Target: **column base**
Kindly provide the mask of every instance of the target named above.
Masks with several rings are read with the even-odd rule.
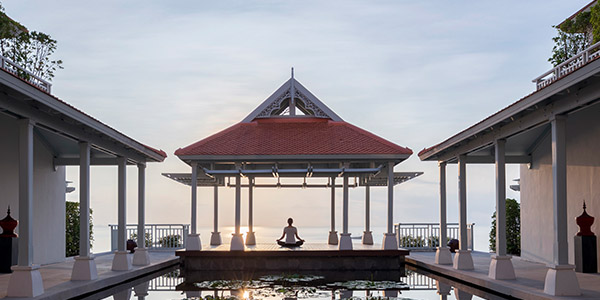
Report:
[[[10,276],[7,292],[7,297],[11,297],[30,298],[38,296],[44,293],[43,283],[41,275],[39,271],[39,266],[35,265],[29,266],[12,266],[11,269],[13,272]]]
[[[453,264],[453,268],[459,270],[473,270],[474,268],[473,259],[472,261],[471,251],[467,250],[456,250],[454,257]]]
[[[511,256],[504,256],[492,255],[490,264],[488,277],[493,279],[502,280],[511,280],[516,278],[513,266],[511,259]]]
[[[577,296],[581,295],[581,293],[579,285],[573,265],[550,265],[545,278],[544,293],[555,296]]]
[[[222,244],[222,240],[221,237],[220,232],[212,232],[211,234],[210,245],[213,246],[217,246]]]
[[[75,260],[72,271],[71,278],[72,281],[87,281],[97,279],[98,277],[96,264],[93,256],[78,256],[74,258]]]
[[[246,238],[245,245],[249,245],[248,246],[252,245],[256,245],[256,243],[255,232],[248,232],[246,236]]]
[[[190,234],[187,236],[186,245],[186,251],[198,251],[202,250],[202,248],[200,236],[199,234]]]
[[[361,242],[362,240],[362,244],[367,245],[373,245],[373,240],[372,231],[364,231],[362,237]]]
[[[243,238],[243,235],[241,234],[237,234],[233,233],[232,236],[230,247],[230,251],[244,251],[245,249]]]
[[[331,231],[329,232],[328,243],[330,245],[338,245],[338,238],[337,231]]]
[[[138,248],[140,247],[136,248],[133,256],[133,260],[132,264],[136,266],[146,266],[150,264],[150,260],[148,250],[145,248]]]
[[[132,263],[127,251],[116,251],[113,258],[112,265],[112,270],[115,271],[124,271],[131,270],[132,268]]]
[[[353,250],[353,246],[350,233],[341,233],[340,236],[339,245],[338,249],[341,250]]]
[[[392,233],[384,233],[384,236],[382,244],[382,249],[385,250],[397,250],[398,248],[398,241],[396,237],[396,234]]]
[[[438,247],[436,251],[435,259],[435,263],[441,265],[448,265],[453,264],[452,257],[451,253],[448,247]]]

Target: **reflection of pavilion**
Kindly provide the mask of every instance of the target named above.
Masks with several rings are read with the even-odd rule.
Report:
[[[329,236],[329,244],[338,244],[338,237],[335,228],[335,187],[343,188],[343,227],[339,242],[339,250],[353,249],[348,229],[348,194],[351,179],[355,186],[365,186],[365,231],[362,238],[363,244],[373,244],[369,221],[370,207],[369,190],[371,186],[388,186],[388,206],[387,231],[384,235],[383,249],[397,249],[398,245],[393,230],[393,186],[421,175],[420,172],[394,173],[392,168],[412,155],[412,150],[395,144],[344,121],[296,80],[291,78],[239,123],[175,152],[178,157],[192,167],[192,174],[163,174],[168,177],[192,187],[192,233],[187,241],[187,250],[201,250],[201,244],[196,229],[197,186],[214,186],[214,231],[211,237],[211,245],[222,244],[217,221],[218,204],[218,187],[235,183],[235,232],[231,241],[231,250],[244,250],[244,244],[240,230],[241,222],[241,186],[249,187],[249,230],[245,245],[255,245],[252,214],[253,188],[268,187],[331,188],[331,230]],[[294,184],[283,184],[279,178],[301,178],[301,182]],[[343,184],[335,184],[339,176]]]

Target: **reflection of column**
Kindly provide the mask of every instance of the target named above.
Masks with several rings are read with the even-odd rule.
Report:
[[[370,186],[366,184],[365,189],[365,230],[363,233],[362,240],[362,244],[369,245],[373,245],[373,240],[372,233],[370,230]]]
[[[329,233],[328,244],[333,245],[337,245],[338,243],[338,239],[337,232],[335,229],[335,177],[332,177],[331,180],[331,228]]]
[[[473,296],[473,295],[464,291],[460,290],[455,287],[454,286],[454,290],[455,298],[458,300],[471,300]]]
[[[398,241],[396,236],[393,232],[393,211],[394,189],[394,174],[393,170],[395,163],[393,162],[388,162],[388,172],[387,176],[388,182],[387,181],[388,195],[388,203],[387,207],[388,211],[387,227],[387,231],[388,232],[384,233],[383,248],[385,250],[391,250],[398,249]]]
[[[353,248],[351,239],[351,235],[348,231],[348,211],[349,199],[348,174],[344,172],[343,179],[343,231],[340,235],[339,250],[352,250]]]
[[[210,244],[214,246],[217,245],[221,245],[222,242],[220,233],[218,229],[218,182],[213,188],[214,199],[213,210],[214,208],[213,223],[214,221],[213,227],[213,231],[211,234],[211,240]]]
[[[553,185],[553,262],[548,269],[545,280],[544,292],[551,295],[560,296],[576,296],[581,294],[579,285],[573,265],[569,265],[568,260],[567,214],[567,176],[566,133],[566,116],[553,116],[551,120],[552,136],[552,163]]]
[[[131,293],[132,289],[130,288],[128,288],[124,290],[113,294],[113,299],[116,300],[129,300],[131,297]]]
[[[131,258],[127,255],[126,246],[126,242],[127,238],[126,233],[126,167],[127,159],[124,157],[117,157],[118,171],[118,242],[118,247],[113,259],[112,266],[112,271],[119,271],[130,270],[132,267]]]
[[[452,287],[449,285],[445,283],[435,280],[436,284],[436,286],[437,294],[440,295],[440,300],[447,300],[448,296],[450,294]]]
[[[197,186],[198,170],[198,166],[197,162],[193,161],[190,164],[192,169],[190,186],[191,188],[191,232],[186,240],[186,251],[198,251],[202,249],[200,236],[197,232]]]
[[[248,245],[256,245],[255,233],[253,230],[253,195],[254,183],[254,179],[253,177],[249,177],[248,179],[249,183],[248,195],[249,199],[249,207],[248,209],[249,213],[248,220],[249,230],[246,237],[246,241],[245,244]]]
[[[138,297],[138,300],[142,300],[145,299],[146,296],[148,296],[149,284],[151,283],[148,281],[145,282],[140,284],[134,287],[133,289],[136,297]]]
[[[7,293],[7,297],[34,297],[44,293],[42,278],[37,266],[33,265],[32,259],[33,253],[32,234],[33,200],[33,124],[29,119],[18,120],[19,133],[19,216],[18,265],[11,267],[13,272],[10,277]]]
[[[511,261],[511,257],[506,255],[506,189],[505,154],[505,145],[506,141],[503,139],[495,141],[496,182],[496,255],[492,255],[489,270],[488,276],[493,279],[515,279],[514,269]]]
[[[459,195],[459,245],[460,249],[456,251],[454,258],[453,265],[454,269],[469,270],[474,269],[472,257],[467,244],[467,222],[466,181],[466,155],[460,155],[458,158],[458,177],[459,189],[458,187]]]
[[[240,250],[244,250],[245,246],[244,245],[243,239],[240,228],[241,224],[241,175],[236,175],[235,199],[235,232],[232,236],[232,238],[230,246],[230,250],[236,251]]]
[[[80,154],[80,181],[79,185],[80,203],[80,246],[79,256],[75,257],[75,262],[72,269],[71,280],[92,280],[97,278],[97,271],[96,264],[93,257],[90,252],[89,222],[90,192],[90,145],[86,142],[79,142]]]
[[[437,264],[452,264],[452,257],[448,247],[447,246],[447,228],[446,195],[446,162],[439,162],[439,174],[440,202],[440,209],[439,214],[440,224],[439,241],[439,245],[436,251],[435,262]]]
[[[148,251],[145,246],[145,238],[146,240],[145,231],[145,168],[146,168],[145,164],[140,163],[136,166],[138,166],[138,215],[137,242],[138,246],[134,254],[133,259],[133,265],[145,266],[150,264],[150,260]]]

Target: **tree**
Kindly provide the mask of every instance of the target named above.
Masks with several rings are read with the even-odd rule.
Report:
[[[520,255],[521,250],[520,245],[520,204],[514,199],[506,198],[506,244],[508,254],[516,255]],[[496,251],[496,211],[492,216],[492,224],[489,239],[490,250]]]
[[[558,35],[552,39],[555,43],[552,52],[552,56],[547,60],[555,66],[560,64],[582,51],[590,46],[593,40],[592,37],[592,33],[596,30],[591,22],[592,16],[592,12],[582,12],[573,19],[568,19],[558,26],[552,26],[557,29]]]
[[[0,51],[3,56],[9,59],[34,75],[43,79],[51,81],[54,76],[55,69],[62,69],[62,60],[53,60],[50,57],[57,48],[57,41],[51,38],[51,36],[42,32],[34,31],[30,32],[21,24],[13,20],[4,13],[4,8],[0,5]],[[17,75],[25,79],[29,79],[30,75],[25,72],[21,72],[17,71]]]
[[[67,201],[66,204],[66,226],[65,230],[66,240],[66,257],[75,256],[79,254],[80,235],[80,212],[79,203]],[[93,237],[92,208],[89,212],[90,218],[89,232],[90,240],[90,250],[92,247]]]

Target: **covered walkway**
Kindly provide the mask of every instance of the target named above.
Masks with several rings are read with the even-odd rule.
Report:
[[[173,251],[148,251],[150,261],[148,266],[133,266],[130,270],[124,271],[112,271],[113,253],[97,254],[95,260],[97,270],[98,278],[90,281],[71,281],[71,275],[75,260],[71,257],[64,262],[51,264],[42,266],[38,269],[42,277],[45,293],[32,299],[66,299],[88,293],[148,274],[179,263],[179,258],[175,256]],[[0,298],[5,299],[14,299],[12,298],[6,298],[9,281],[11,274],[0,274]]]
[[[516,280],[495,280],[488,277],[489,270],[492,254],[483,252],[473,251],[472,255],[474,266],[474,270],[456,270],[450,265],[441,265],[435,263],[435,252],[421,252],[413,251],[405,259],[408,266],[416,266],[453,279],[473,284],[477,286],[489,289],[521,299],[600,299],[600,273],[591,274],[577,273],[576,274],[581,290],[581,296],[566,297],[564,296],[552,296],[544,293],[544,289],[545,277],[548,269],[545,264],[537,263],[524,260],[517,257],[512,257],[512,262],[516,276]]]

